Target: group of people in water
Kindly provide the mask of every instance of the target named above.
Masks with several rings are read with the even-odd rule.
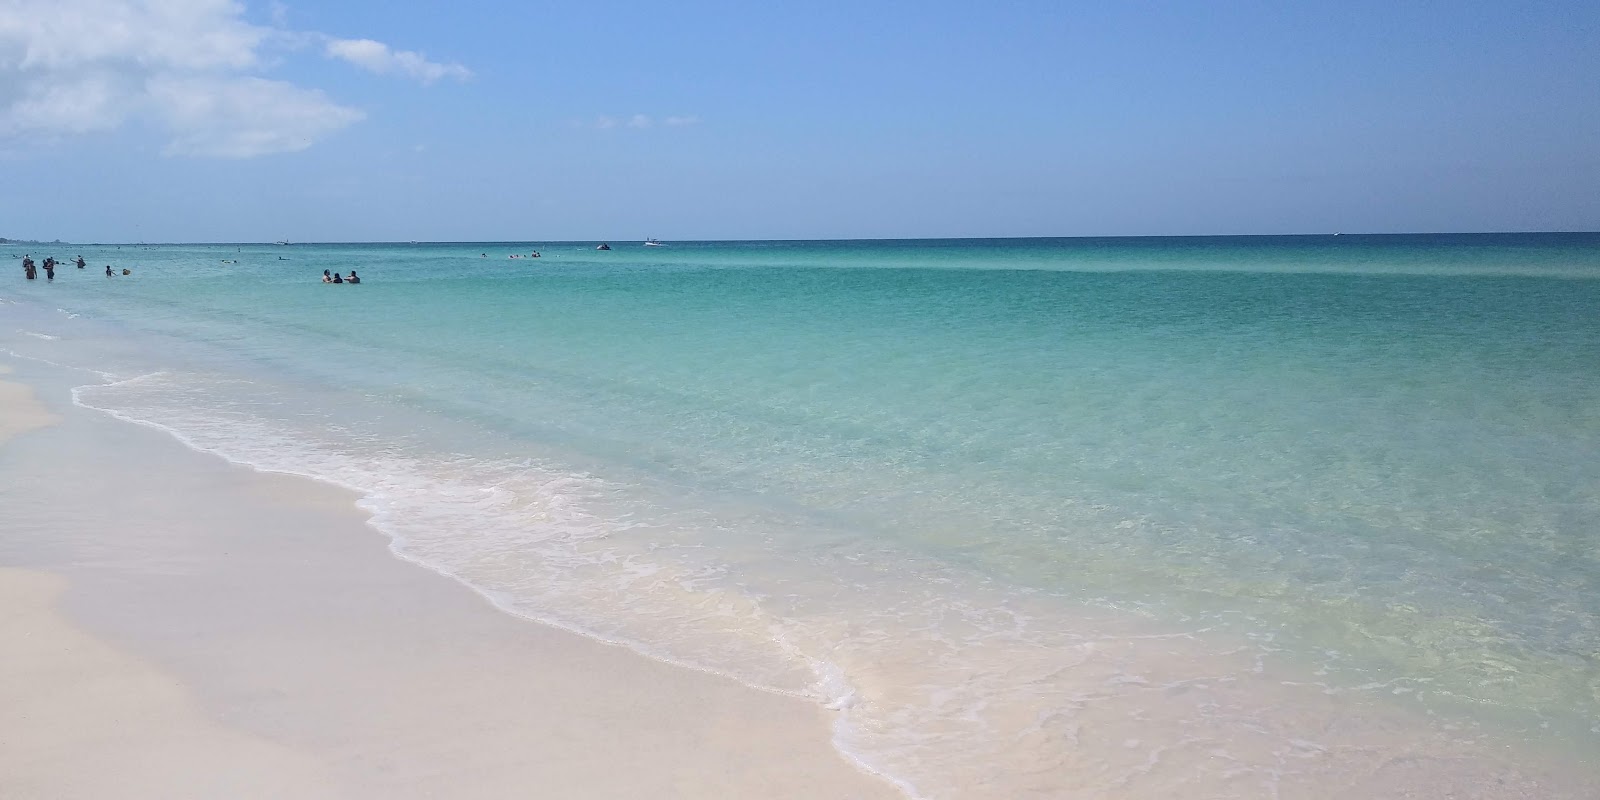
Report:
[[[36,264],[29,254],[22,257],[22,265],[26,280],[32,280],[37,279],[39,270],[43,270],[48,281],[54,281],[56,267],[63,265],[52,257],[46,257],[41,264]],[[72,262],[79,270],[86,267],[86,260],[80,255]],[[106,265],[105,270],[105,275],[110,278],[115,274],[111,265]],[[124,268],[121,273],[126,276],[132,273],[129,269]]]
[[[360,284],[361,280],[357,273],[352,269],[347,277],[342,277],[336,272],[324,271],[322,278],[323,283],[341,284],[345,283],[354,284]]]
[[[66,266],[52,257],[46,257],[42,263],[36,263],[30,254],[22,256],[22,266],[27,280],[36,280],[41,269],[45,274],[46,280],[54,281],[56,268]],[[342,283],[359,284],[363,281],[352,268],[347,277],[324,269],[322,283]],[[87,266],[86,260],[80,255],[72,262],[79,270]],[[106,265],[104,274],[108,277],[114,277],[117,273],[111,265]],[[121,274],[126,276],[131,274],[131,270],[123,267]],[[222,262],[237,264],[237,260],[226,260]]]

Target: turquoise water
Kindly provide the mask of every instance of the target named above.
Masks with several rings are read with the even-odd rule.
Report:
[[[1248,797],[1361,773],[1358,756],[1285,767],[1285,747],[1354,753],[1398,725],[1437,745],[1440,763],[1486,741],[1557,754],[1600,747],[1600,234],[709,243],[593,250],[591,244],[7,246],[0,253],[87,257],[91,267],[28,283],[18,273],[0,283],[0,342],[13,353],[103,372],[78,393],[82,404],[169,429],[193,445],[262,468],[305,474],[357,488],[400,555],[467,582],[509,610],[830,706],[843,751],[924,797],[1160,795],[1163,780]],[[322,286],[323,268],[363,274],[361,286]],[[134,274],[104,278],[105,263]]]

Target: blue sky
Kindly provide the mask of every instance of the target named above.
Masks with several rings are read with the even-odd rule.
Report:
[[[226,0],[0,0],[0,235],[75,241],[293,241],[1122,235],[1600,229],[1600,3],[1352,3],[1290,8],[1283,4],[815,3],[778,8],[756,3],[233,3]]]

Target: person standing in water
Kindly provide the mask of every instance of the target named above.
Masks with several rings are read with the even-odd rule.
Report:
[[[105,270],[105,275],[108,277],[114,277],[114,273],[111,265],[106,265]]]
[[[349,275],[345,280],[346,283],[351,284],[357,284],[361,283],[361,279],[352,268]]]
[[[84,259],[81,255],[76,258],[76,264],[77,268],[81,269],[85,268],[86,264]]]
[[[54,268],[56,263],[52,257],[46,259],[44,263],[47,279],[49,281],[53,281],[54,277]]]
[[[333,282],[332,277],[329,270],[325,269],[322,278],[322,282],[326,284]]]
[[[341,276],[337,273],[332,273],[331,282],[335,284],[341,284],[344,282]]]

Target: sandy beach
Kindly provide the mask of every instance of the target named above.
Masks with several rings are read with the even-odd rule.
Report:
[[[900,795],[890,784],[855,768],[831,748],[828,712],[807,701],[769,694],[504,614],[458,583],[393,557],[347,492],[299,478],[258,473],[188,449],[166,435],[70,405],[68,372],[29,363],[0,379],[0,637],[0,795],[9,798],[415,797],[688,798],[892,798]]]

